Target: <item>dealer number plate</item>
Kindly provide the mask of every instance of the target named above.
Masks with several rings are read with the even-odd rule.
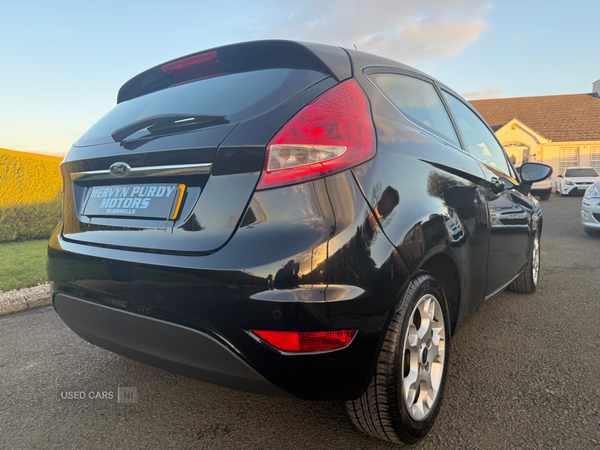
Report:
[[[130,185],[96,186],[91,189],[83,214],[90,217],[101,216],[134,217],[156,219],[174,219],[177,215],[185,187],[184,185],[172,184],[146,184],[142,185]]]

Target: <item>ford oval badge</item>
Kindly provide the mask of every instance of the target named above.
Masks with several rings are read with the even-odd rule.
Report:
[[[113,163],[110,167],[110,172],[113,176],[118,177],[122,177],[128,175],[131,169],[129,165],[125,163],[121,162]]]

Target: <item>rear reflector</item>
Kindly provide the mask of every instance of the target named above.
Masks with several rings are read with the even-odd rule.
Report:
[[[375,135],[367,97],[355,79],[350,79],[335,86],[323,94],[300,111],[280,130],[267,146],[267,155],[263,172],[257,187],[258,190],[284,186],[303,182],[337,173],[362,163],[374,157],[376,152]]]
[[[173,213],[171,217],[171,220],[175,220],[177,217],[179,213],[184,193],[185,193],[186,186],[182,184],[178,184],[178,191],[179,191],[176,195],[176,199],[175,208]]]
[[[212,77],[218,76],[224,74],[221,61],[218,59],[216,50],[190,57],[161,66],[162,71],[173,76],[171,83],[173,86]]]
[[[343,348],[349,345],[356,334],[357,330],[347,330],[316,332],[265,331],[264,330],[250,330],[257,336],[266,342],[279,350],[287,352],[302,353],[318,352]]]

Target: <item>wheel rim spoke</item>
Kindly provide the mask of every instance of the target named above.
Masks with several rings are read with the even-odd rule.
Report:
[[[534,283],[537,285],[539,275],[540,257],[540,251],[539,238],[537,235],[534,240],[533,252],[532,257],[532,272]]]
[[[445,361],[445,328],[442,309],[437,299],[432,295],[426,293],[417,303],[411,315],[404,342],[402,365],[403,380],[402,385],[402,392],[409,414],[414,420],[419,421],[427,417],[434,405],[439,394]]]

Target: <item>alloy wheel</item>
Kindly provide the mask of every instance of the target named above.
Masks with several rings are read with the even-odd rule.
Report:
[[[534,241],[533,247],[532,262],[532,272],[534,285],[537,286],[539,278],[540,258],[540,244],[539,235],[536,234]]]
[[[443,311],[436,297],[428,293],[420,298],[412,313],[404,341],[404,346],[402,368],[402,394],[410,416],[414,421],[421,421],[428,416],[438,397],[444,370],[445,358],[445,329]]]

